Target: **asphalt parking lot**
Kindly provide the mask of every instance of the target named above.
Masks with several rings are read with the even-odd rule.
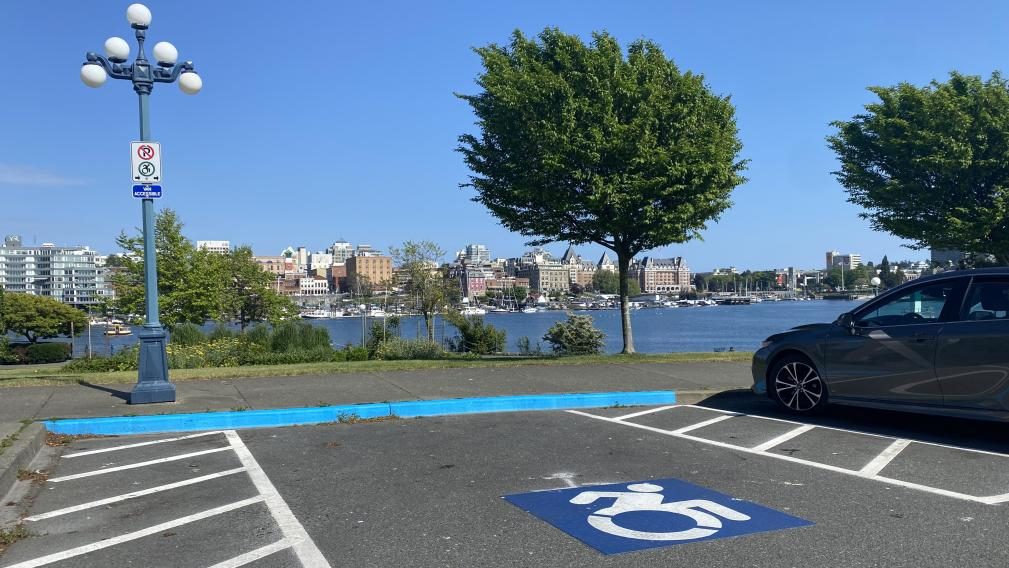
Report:
[[[16,543],[0,558],[0,566],[170,566],[174,567],[477,566],[1003,566],[1009,563],[1009,439],[1005,425],[839,408],[813,420],[794,422],[764,401],[739,394],[716,397],[696,406],[495,414],[176,435],[81,439],[64,448],[45,481],[22,503],[31,537]]]

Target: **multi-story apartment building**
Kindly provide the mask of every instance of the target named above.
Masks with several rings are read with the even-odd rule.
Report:
[[[220,254],[226,254],[230,252],[231,248],[231,243],[227,240],[198,240],[196,243],[196,249],[204,249],[210,252]]]
[[[332,263],[345,263],[353,254],[354,250],[352,244],[346,241],[340,240],[335,242],[329,247],[328,251],[332,256]]]
[[[309,262],[309,270],[313,272],[319,272],[323,273],[334,263],[333,254],[319,251],[309,254],[308,264]]]
[[[8,235],[0,248],[0,287],[9,292],[17,292],[50,297],[69,305],[86,306],[95,304],[101,300],[112,297],[113,293],[105,278],[104,258],[87,247],[60,247],[47,242],[39,246],[23,246],[19,235]]]
[[[346,260],[347,282],[352,286],[365,281],[377,290],[393,283],[392,258],[387,256],[373,255],[356,255]]]
[[[328,294],[330,290],[329,281],[325,278],[309,276],[298,279],[298,294],[302,296],[323,296]]]
[[[528,278],[530,288],[541,293],[558,292],[567,292],[570,288],[570,275],[568,266],[556,264],[534,264],[520,266],[516,272],[516,278]]]
[[[465,249],[459,257],[468,265],[474,266],[479,266],[490,263],[490,252],[487,246],[480,244],[470,244],[465,247]]]
[[[650,257],[645,257],[637,267],[637,275],[641,291],[647,294],[676,293],[689,291],[691,286],[690,271],[681,257],[662,259]]]
[[[862,263],[860,254],[855,253],[851,253],[843,255],[836,251],[828,251],[826,254],[826,269],[829,270],[835,267],[842,267],[849,270],[859,267]]]

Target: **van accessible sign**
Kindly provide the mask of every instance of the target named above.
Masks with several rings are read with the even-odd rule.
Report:
[[[579,487],[504,496],[510,502],[606,555],[811,525],[809,521],[676,479],[663,479],[606,485]]]

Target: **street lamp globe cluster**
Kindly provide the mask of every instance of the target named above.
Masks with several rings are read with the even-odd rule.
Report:
[[[90,88],[101,87],[110,77],[130,81],[139,99],[140,123],[140,141],[151,141],[149,114],[149,97],[155,83],[171,83],[177,81],[182,92],[190,95],[198,93],[202,87],[202,81],[190,61],[178,63],[178,50],[169,42],[158,42],[153,46],[152,55],[156,63],[152,64],[144,54],[144,43],[152,18],[151,11],[144,5],[136,3],[127,7],[126,18],[134,31],[138,46],[137,55],[132,63],[127,64],[131,50],[128,41],[118,37],[108,38],[104,44],[104,56],[89,51],[80,71],[81,81]],[[130,404],[175,401],[175,388],[168,379],[166,335],[159,318],[155,238],[155,224],[153,200],[144,193],[142,202],[144,255],[146,320],[139,337],[140,343],[138,381],[130,396]]]

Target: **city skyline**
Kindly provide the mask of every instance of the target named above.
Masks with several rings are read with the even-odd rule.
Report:
[[[705,240],[648,251],[654,257],[686,257],[699,271],[729,265],[752,267],[820,265],[824,250],[858,251],[869,260],[926,258],[928,252],[900,249],[901,240],[872,231],[829,173],[838,167],[824,141],[831,120],[847,119],[873,98],[864,87],[944,78],[951,69],[987,76],[1009,49],[1009,40],[994,25],[1009,9],[999,3],[975,4],[973,10],[941,3],[852,4],[795,8],[738,3],[732,8],[641,2],[629,8],[597,2],[562,2],[530,10],[522,3],[443,10],[401,2],[380,13],[365,6],[317,5],[312,17],[334,22],[334,35],[301,34],[303,12],[254,6],[237,11],[222,5],[200,6],[200,18],[189,17],[196,4],[153,1],[152,41],[169,40],[178,45],[182,59],[193,59],[206,84],[203,93],[191,98],[159,85],[152,109],[153,136],[165,147],[165,197],[156,206],[177,209],[192,240],[225,238],[267,254],[299,241],[317,251],[340,236],[361,235],[381,249],[408,240],[433,240],[450,254],[463,242],[481,242],[493,250],[521,252],[527,239],[504,230],[458,186],[468,174],[455,148],[457,135],[475,130],[470,112],[452,92],[472,93],[480,62],[469,48],[506,40],[514,28],[533,35],[549,25],[586,37],[593,30],[607,29],[625,45],[638,37],[654,38],[681,67],[704,74],[715,92],[733,96],[751,179],[734,193],[735,206],[703,234]],[[105,37],[124,34],[119,3],[98,7],[70,4],[54,20],[45,6],[27,5],[0,23],[0,45],[12,51],[38,42],[37,58],[51,63],[51,71],[6,92],[0,117],[15,136],[0,137],[0,196],[11,206],[0,209],[0,227],[38,243],[85,244],[110,253],[119,230],[135,231],[139,206],[128,194],[125,176],[127,143],[137,138],[133,92],[107,87],[100,95],[79,84],[78,70],[84,51],[100,51]],[[261,46],[251,60],[220,38],[220,28],[240,27],[247,45]],[[53,27],[44,43],[37,40],[39,20]],[[578,245],[587,258],[601,255],[602,247]],[[327,73],[314,73],[318,53],[324,54]],[[240,66],[262,67],[271,73],[239,73]],[[921,34],[920,30],[942,28],[944,34]],[[311,77],[311,90],[294,82]],[[709,33],[717,23],[726,33]]]

